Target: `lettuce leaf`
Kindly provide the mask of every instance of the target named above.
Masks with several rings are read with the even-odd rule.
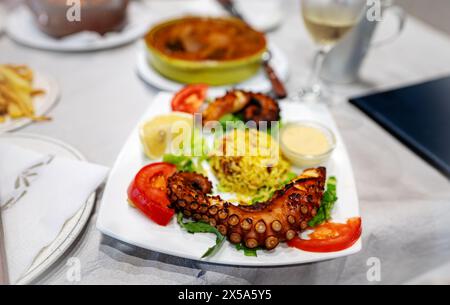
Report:
[[[202,222],[191,222],[183,223],[183,215],[180,211],[177,216],[177,220],[179,225],[189,233],[193,234],[198,233],[211,233],[216,235],[216,244],[212,247],[211,247],[203,254],[202,259],[207,257],[212,256],[217,253],[222,246],[225,241],[225,237],[214,227],[206,223]]]
[[[308,224],[311,227],[315,227],[331,219],[331,214],[335,204],[338,199],[337,195],[336,186],[337,182],[336,177],[330,177],[327,182],[327,188],[323,195],[321,205],[316,215]]]
[[[261,250],[261,248],[251,249],[247,247],[241,243],[236,245],[236,249],[239,251],[243,251],[245,256],[252,257],[257,257],[257,251],[260,250]]]

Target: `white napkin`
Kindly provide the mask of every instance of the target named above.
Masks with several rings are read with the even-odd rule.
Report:
[[[39,253],[54,241],[62,229],[64,224],[80,210],[90,196],[106,178],[109,169],[104,167],[83,162],[39,154],[10,144],[0,143],[0,204],[2,212],[10,280],[14,283],[24,276]]]

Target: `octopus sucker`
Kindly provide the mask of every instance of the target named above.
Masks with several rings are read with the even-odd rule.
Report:
[[[231,243],[237,244],[241,243],[242,239],[242,236],[238,233],[231,233],[229,238]]]
[[[257,222],[255,226],[255,231],[260,234],[264,234],[265,233],[267,228],[265,222],[262,220],[261,220]]]
[[[282,229],[282,225],[280,221],[276,220],[272,222],[271,226],[273,231],[278,232],[280,232]]]
[[[241,223],[241,228],[246,231],[250,230],[252,226],[252,222],[253,222],[251,218],[248,218],[244,219]]]
[[[270,237],[267,237],[264,244],[266,249],[271,250],[277,247],[279,243],[279,239],[277,237],[273,236],[268,236]]]
[[[224,225],[219,225],[216,227],[221,234],[225,236],[226,234],[227,236],[227,227]]]
[[[248,249],[253,249],[258,247],[258,241],[256,239],[252,238],[248,238],[245,243],[246,247],[250,248]]]
[[[292,215],[288,215],[287,217],[287,221],[290,222],[288,223],[292,225],[296,223],[296,220],[294,216]]]
[[[293,230],[288,230],[286,233],[286,239],[287,241],[291,240],[296,237],[297,233]]]
[[[237,226],[235,225],[239,224],[240,221],[238,216],[237,215],[233,215],[229,217],[228,220],[228,224],[231,226]]]
[[[321,202],[325,186],[326,174],[326,169],[322,167],[306,170],[292,182],[275,193],[272,198],[267,201],[248,206],[239,205],[237,206],[223,200],[218,196],[212,196],[212,184],[207,178],[199,174],[180,172],[175,174],[168,179],[168,197],[171,202],[171,207],[180,212],[186,217],[203,221],[217,228],[220,233],[225,236],[234,244],[243,243],[249,248],[255,248],[260,247],[269,250],[275,249],[282,242],[289,241],[308,228],[308,222],[316,215]]]

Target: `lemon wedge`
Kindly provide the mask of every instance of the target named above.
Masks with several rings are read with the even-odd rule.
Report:
[[[157,116],[143,123],[140,128],[140,137],[146,156],[152,160],[160,158],[164,155],[173,141],[180,142],[180,136],[184,137],[192,134],[194,123],[193,116],[189,114],[180,112],[173,112],[169,114]]]

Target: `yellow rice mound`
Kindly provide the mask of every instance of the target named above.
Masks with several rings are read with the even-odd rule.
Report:
[[[269,200],[271,196],[282,184],[286,182],[287,176],[290,171],[290,164],[282,157],[278,143],[267,133],[254,130],[235,129],[224,136],[218,143],[214,152],[210,159],[210,165],[219,182],[220,191],[236,193],[239,198],[246,197],[246,202],[264,201]]]

